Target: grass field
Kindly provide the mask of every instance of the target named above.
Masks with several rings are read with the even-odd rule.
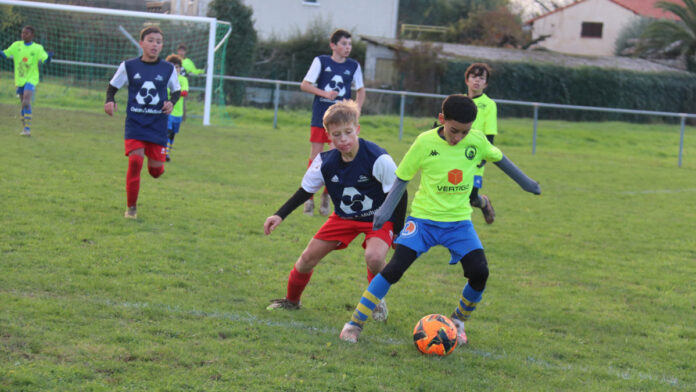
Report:
[[[281,113],[278,130],[271,127],[273,112],[233,108],[234,126],[200,126],[196,120],[184,123],[164,175],[156,181],[143,172],[137,221],[124,220],[126,159],[123,155],[123,106],[115,119],[102,114],[103,93],[91,101],[78,101],[73,110],[49,107],[36,99],[32,138],[19,137],[18,105],[10,95],[0,97],[0,142],[3,148],[0,182],[0,391],[696,391],[696,345],[696,164],[692,128],[688,129],[683,168],[677,168],[678,125],[541,122],[536,156],[531,154],[531,124],[528,120],[502,119],[496,143],[519,166],[542,184],[542,196],[528,195],[493,165],[486,171],[485,193],[491,196],[499,219],[487,226],[478,212],[472,218],[487,252],[491,273],[484,298],[467,329],[471,343],[445,358],[423,357],[414,348],[410,334],[416,321],[427,313],[451,313],[465,282],[459,267],[448,267],[446,250],[436,247],[417,261],[387,296],[391,316],[385,325],[369,321],[358,345],[341,342],[337,336],[367,285],[361,249],[357,243],[328,257],[316,270],[298,312],[266,311],[267,301],[284,295],[288,272],[311,236],[323,222],[322,216],[307,217],[296,211],[270,236],[263,235],[262,224],[297,188],[307,163],[308,113]],[[408,119],[403,142],[397,139],[398,117],[363,117],[361,135],[387,148],[398,163],[417,133],[428,128],[433,119]]]

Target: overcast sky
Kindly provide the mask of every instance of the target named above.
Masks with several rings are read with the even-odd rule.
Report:
[[[562,6],[573,2],[573,0],[510,0],[512,12],[521,13],[524,21],[547,12],[541,4],[545,5],[550,9],[554,9],[553,3]]]

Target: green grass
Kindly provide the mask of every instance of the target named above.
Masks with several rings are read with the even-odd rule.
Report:
[[[84,99],[42,99],[40,90],[34,110],[33,137],[21,138],[17,99],[3,89],[0,98],[0,142],[3,147],[0,191],[0,391],[238,391],[454,391],[641,391],[696,390],[693,354],[696,350],[696,242],[694,238],[696,158],[689,127],[683,167],[677,168],[678,127],[671,125],[541,122],[536,156],[531,154],[531,121],[503,118],[496,141],[507,156],[542,184],[543,196],[528,195],[493,165],[486,170],[485,192],[492,198],[499,219],[487,226],[478,212],[473,221],[485,246],[491,273],[484,299],[467,327],[471,344],[444,358],[423,357],[413,346],[410,332],[423,314],[452,312],[465,281],[459,267],[448,267],[446,250],[436,247],[417,261],[387,296],[391,316],[386,324],[369,322],[358,345],[340,342],[337,335],[366,287],[365,266],[358,243],[328,256],[315,272],[298,312],[271,312],[264,309],[270,299],[284,296],[288,271],[324,219],[295,212],[270,236],[263,235],[262,224],[298,187],[308,156],[308,113],[280,112],[279,129],[272,129],[272,111],[230,108],[234,126],[200,126],[196,120],[184,123],[163,177],[154,181],[143,170],[138,221],[124,220],[126,159],[123,155],[123,109],[112,119],[102,113],[103,93]],[[398,162],[418,132],[428,128],[433,119],[407,119],[403,141],[398,141],[398,117],[364,116],[361,135],[386,147]]]

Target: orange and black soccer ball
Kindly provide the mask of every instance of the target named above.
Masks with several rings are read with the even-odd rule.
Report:
[[[415,345],[420,352],[426,355],[433,355],[444,356],[453,352],[457,345],[457,329],[453,322],[446,316],[439,314],[430,314],[420,319],[414,328],[413,335]]]

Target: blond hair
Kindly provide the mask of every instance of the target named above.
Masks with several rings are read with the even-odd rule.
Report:
[[[324,128],[328,130],[330,125],[351,124],[358,125],[359,110],[356,102],[352,100],[343,100],[331,105],[326,111],[323,117],[323,122]]]

